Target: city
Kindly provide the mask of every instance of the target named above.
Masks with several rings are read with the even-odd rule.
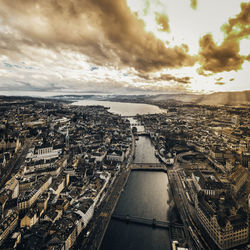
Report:
[[[0,0],[0,250],[218,250],[250,250],[250,83],[250,1],[243,0],[64,0]]]
[[[118,220],[122,223],[137,224],[168,231],[172,249],[183,247],[189,249],[228,249],[238,247],[246,250],[249,239],[249,209],[250,205],[249,160],[249,109],[232,107],[192,106],[181,105],[165,108],[163,113],[134,115],[129,117],[111,113],[108,107],[100,106],[78,106],[64,101],[30,98],[14,98],[1,97],[1,139],[0,143],[1,155],[1,233],[0,238],[1,249],[99,249],[105,236],[110,220]],[[114,212],[118,201],[132,172],[146,172],[160,171],[167,174],[174,208],[179,216],[179,220],[147,218]],[[136,157],[139,141],[145,137],[152,145],[155,162],[148,163]],[[143,146],[145,151],[148,143],[143,142]]]

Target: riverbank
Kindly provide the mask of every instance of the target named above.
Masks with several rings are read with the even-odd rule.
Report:
[[[78,242],[74,248],[76,250],[80,249],[85,250],[94,250],[99,249],[106,231],[111,219],[111,217],[119,199],[122,192],[128,180],[130,173],[130,169],[122,171],[119,175],[115,180],[110,190],[107,195],[102,202],[101,207],[96,210],[94,215],[87,228],[83,234],[81,238],[80,236]],[[87,234],[86,230],[89,232]]]
[[[117,182],[116,185],[120,184],[119,185],[119,187],[114,187],[115,190],[116,188],[119,190],[113,191],[119,194],[114,197],[116,197],[112,205],[112,207],[113,207],[108,216],[108,218],[106,222],[105,229],[104,229],[98,245],[98,249],[100,249],[102,242],[107,230],[109,224],[113,213],[115,209],[120,198],[121,194],[124,189],[124,188],[126,185],[130,174],[130,170],[129,170],[125,172],[125,176],[124,176],[120,179],[115,182]],[[110,195],[111,197],[111,202],[112,200],[112,195],[115,195],[111,193]]]
[[[91,226],[88,227],[89,231],[82,234],[88,237],[80,241],[79,241],[75,248],[76,249],[80,248],[84,250],[99,249],[108,226],[110,222],[111,218],[121,194],[128,180],[130,173],[130,165],[133,159],[135,151],[135,139],[132,133],[132,145],[130,154],[128,160],[125,167],[125,163],[121,170],[118,174],[114,181],[111,185],[112,185],[103,200],[100,207],[95,211],[94,218],[91,222]]]
[[[127,184],[124,189],[115,209],[114,213],[118,215],[135,217],[148,220],[167,221],[168,207],[168,194],[167,190],[168,180],[165,173],[156,171],[147,172],[139,171],[131,171]],[[110,222],[101,247],[102,250],[114,250],[118,249],[121,250],[134,249],[143,250],[160,249],[170,249],[171,242],[169,238],[169,229],[139,224],[131,222],[125,222],[113,219]]]

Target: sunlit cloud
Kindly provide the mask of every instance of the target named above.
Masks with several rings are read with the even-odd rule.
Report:
[[[29,91],[77,91],[135,92],[135,91],[198,92],[232,91],[249,89],[249,85],[246,80],[250,78],[249,67],[249,22],[250,6],[248,2],[233,0],[228,5],[228,0],[197,0],[141,0],[135,1],[131,0],[73,1],[63,0],[59,1],[3,0],[0,6],[0,91],[12,90]]]
[[[241,3],[241,12],[233,18],[230,18],[227,23],[222,26],[222,29],[225,33],[225,37],[221,45],[216,45],[211,34],[207,34],[200,39],[200,63],[202,66],[199,73],[204,74],[204,70],[216,73],[225,71],[240,70],[242,65],[245,60],[249,60],[249,54],[245,55],[239,54],[240,50],[239,41],[250,36],[250,3]]]

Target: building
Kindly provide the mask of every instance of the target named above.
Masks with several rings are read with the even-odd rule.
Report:
[[[10,198],[14,199],[18,197],[19,193],[19,181],[14,177],[12,177],[5,185],[5,189],[7,190],[11,190],[12,192],[12,197]]]
[[[31,207],[34,202],[38,199],[39,195],[40,195],[46,191],[49,186],[52,182],[52,177],[50,176],[44,176],[37,181],[34,186],[31,187],[27,190],[21,194],[19,196],[17,202],[17,207],[19,211],[21,210],[25,210]]]
[[[19,146],[19,139],[9,138],[5,139],[2,139],[0,142],[0,150],[5,150],[18,148],[16,147]]]
[[[243,166],[239,165],[238,166],[234,168],[232,172],[228,178],[231,183],[231,188],[234,194],[236,195],[239,191],[245,184],[248,178],[248,172]]]
[[[223,151],[222,151],[216,146],[215,146],[211,148],[210,153],[211,157],[215,160],[219,161],[223,160]]]
[[[106,158],[107,160],[112,161],[119,162],[123,162],[124,160],[124,152],[120,150],[109,150],[107,153]]]
[[[219,200],[219,205],[213,200],[208,197],[202,192],[200,192],[195,203],[195,207],[198,219],[205,229],[209,235],[220,249],[228,249],[244,244],[248,242],[248,237],[249,227],[246,219],[243,215],[232,212],[231,211],[230,215],[226,215],[225,208],[225,197],[221,196]]]
[[[39,216],[38,209],[33,209],[35,208],[31,209],[30,209],[27,214],[23,217],[20,223],[20,228],[21,228],[25,227],[30,228],[35,224],[38,222],[39,218]]]
[[[32,161],[47,160],[57,158],[62,154],[62,146],[54,147],[51,145],[44,145],[44,144],[40,146],[36,146],[32,151],[28,153],[26,158],[32,160]]]
[[[49,249],[58,249],[58,246],[60,246],[59,250],[60,249],[68,250],[74,245],[77,235],[77,228],[72,220],[64,217],[56,222],[50,230],[50,233],[54,235],[53,236],[51,240],[49,241],[48,246]],[[53,248],[53,246],[55,247],[57,248]]]
[[[9,210],[8,214],[7,215],[3,221],[1,222],[0,227],[0,247],[4,241],[7,237],[15,228],[17,226],[19,215],[17,210]]]
[[[64,188],[65,186],[65,175],[64,177],[61,173],[61,175],[54,179],[50,187],[50,189],[54,194],[59,195]]]
[[[217,196],[221,193],[225,191],[226,191],[225,185],[220,181],[212,174],[202,174],[202,172],[200,171],[194,171],[192,174],[192,179],[197,191],[197,192],[202,191],[207,195],[213,196]]]
[[[3,217],[4,215],[4,213],[6,203],[8,200],[8,195],[4,192],[3,191],[0,195],[0,222]]]
[[[250,169],[250,153],[248,152],[242,152],[241,158],[241,162],[243,166],[249,169]]]

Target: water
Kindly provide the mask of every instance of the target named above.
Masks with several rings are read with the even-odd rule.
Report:
[[[134,160],[135,163],[159,163],[159,161],[155,156],[155,151],[149,137],[144,136],[140,136],[138,141],[136,143],[135,159]]]
[[[165,191],[168,184],[167,174],[161,172],[141,171],[132,171],[128,181],[127,186],[124,191],[115,210],[115,213],[123,215],[127,215],[128,214],[132,216],[141,217],[149,219],[154,219],[166,221],[167,220],[168,198],[168,193]]]
[[[168,219],[169,199],[167,174],[162,172],[146,171],[132,171],[127,184],[119,200],[114,213],[123,215],[127,215],[141,217],[166,221]],[[139,250],[170,249],[169,230],[157,228],[130,223],[123,222],[112,219],[106,232],[101,248],[103,250],[121,250],[134,249]],[[155,163],[159,161],[154,155],[154,149],[148,137],[140,137],[137,142],[135,162],[146,163]]]
[[[72,105],[78,105],[82,106],[91,105],[101,105],[106,107],[110,107],[110,112],[111,112],[122,115],[123,116],[134,116],[137,114],[147,114],[162,113],[165,111],[154,105],[144,104],[134,103],[114,102],[105,101],[87,100],[81,100],[76,102],[72,103]]]
[[[164,250],[171,249],[170,245],[168,241],[168,231],[161,229],[154,228],[153,230],[149,227],[143,227],[139,225],[135,225],[131,226],[130,224],[122,223],[112,220],[107,232],[107,236],[103,245],[100,250],[118,250],[116,249],[123,250]],[[109,233],[109,230],[111,230],[112,234]],[[119,230],[116,229],[119,228]]]

